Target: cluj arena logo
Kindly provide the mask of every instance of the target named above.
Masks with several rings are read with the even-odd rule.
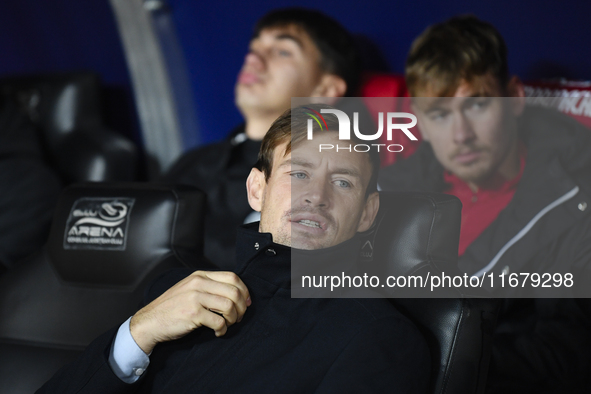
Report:
[[[125,250],[126,238],[130,212],[135,200],[131,198],[82,198],[75,201],[72,207],[66,226],[64,244],[64,249],[92,249]]]

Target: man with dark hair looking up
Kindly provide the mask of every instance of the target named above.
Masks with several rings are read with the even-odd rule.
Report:
[[[291,260],[293,254],[302,253],[317,264],[338,261],[344,264],[358,258],[363,238],[355,235],[370,228],[380,206],[375,174],[380,166],[377,152],[345,152],[318,154],[318,143],[338,142],[337,120],[327,119],[328,131],[316,127],[314,142],[300,137],[306,133],[305,125],[292,131],[292,116],[309,118],[300,107],[287,112],[274,122],[263,141],[257,165],[247,179],[248,199],[253,209],[261,212],[261,221],[243,226],[238,233],[236,272],[208,271],[173,271],[152,285],[147,298],[148,304],[119,327],[111,330],[95,340],[78,360],[61,369],[38,393],[121,393],[136,392],[169,393],[199,392],[216,393],[379,393],[390,392],[414,394],[425,393],[429,383],[430,367],[428,347],[417,329],[385,299],[323,299],[291,298]]]
[[[163,178],[165,182],[188,184],[199,188],[207,194],[208,209],[205,220],[205,255],[222,269],[232,268],[234,259],[235,229],[238,225],[258,219],[248,204],[244,184],[252,166],[256,160],[261,141],[272,122],[291,106],[291,97],[339,97],[355,93],[360,73],[360,61],[351,36],[338,22],[320,12],[301,8],[289,8],[272,11],[261,18],[255,26],[249,49],[239,74],[235,90],[235,103],[244,117],[244,124],[239,126],[223,141],[193,150],[183,155]]]
[[[411,157],[382,170],[379,180],[380,188],[389,191],[426,191],[443,192],[457,196],[463,203],[458,267],[470,275],[504,275],[526,273],[572,274],[576,285],[591,262],[591,222],[587,206],[591,201],[591,132],[573,120],[553,111],[525,106],[523,86],[518,78],[509,74],[505,42],[495,27],[472,16],[461,16],[429,27],[413,42],[406,64],[406,80],[424,142]],[[561,299],[550,299],[544,288],[520,284],[508,296],[531,297],[504,300],[495,334],[491,367],[488,379],[488,393],[558,392],[588,392],[588,374],[591,364],[587,349],[591,348],[590,316],[586,316],[580,308],[581,300],[573,299],[575,288],[560,287]]]

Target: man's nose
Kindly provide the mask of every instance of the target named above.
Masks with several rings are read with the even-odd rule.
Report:
[[[316,180],[310,182],[304,194],[303,198],[305,204],[316,208],[320,208],[327,209],[330,205],[330,185],[323,180]]]
[[[453,133],[454,142],[458,144],[465,144],[473,141],[476,137],[471,121],[467,119],[465,115],[460,114],[454,118]]]
[[[244,67],[248,66],[250,69],[258,71],[262,70],[264,68],[265,62],[263,56],[259,53],[255,51],[251,50],[246,54],[244,62]]]

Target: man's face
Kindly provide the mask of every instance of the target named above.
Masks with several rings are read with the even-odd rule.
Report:
[[[324,74],[320,66],[321,56],[319,51],[306,32],[294,25],[263,29],[258,36],[251,41],[249,51],[239,74],[235,90],[236,103],[242,113],[255,111],[264,114],[280,114],[291,106],[291,97],[308,97],[314,95],[314,91]]]
[[[511,152],[516,152],[517,128],[516,117],[522,109],[517,102],[508,98],[499,98],[507,94],[494,77],[488,75],[475,78],[472,83],[461,82],[453,97],[433,97],[428,89],[421,91],[421,97],[413,99],[413,107],[417,115],[421,132],[425,140],[429,141],[439,162],[448,170],[464,181],[478,185],[484,183],[505,166]]]
[[[318,249],[333,246],[352,238],[357,231],[365,231],[370,227],[379,206],[379,198],[377,192],[365,199],[365,193],[371,174],[371,165],[367,153],[341,151],[337,152],[318,152],[319,143],[338,143],[338,135],[332,132],[314,137],[313,141],[306,140],[298,144],[289,155],[284,156],[286,143],[275,148],[271,176],[262,191],[260,232],[271,232],[275,242],[300,249]]]

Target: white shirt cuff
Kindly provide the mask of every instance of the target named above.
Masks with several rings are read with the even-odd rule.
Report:
[[[109,365],[117,377],[126,383],[130,384],[136,382],[146,370],[150,362],[149,358],[137,344],[133,338],[130,331],[130,317],[120,326],[112,346],[109,358]]]

